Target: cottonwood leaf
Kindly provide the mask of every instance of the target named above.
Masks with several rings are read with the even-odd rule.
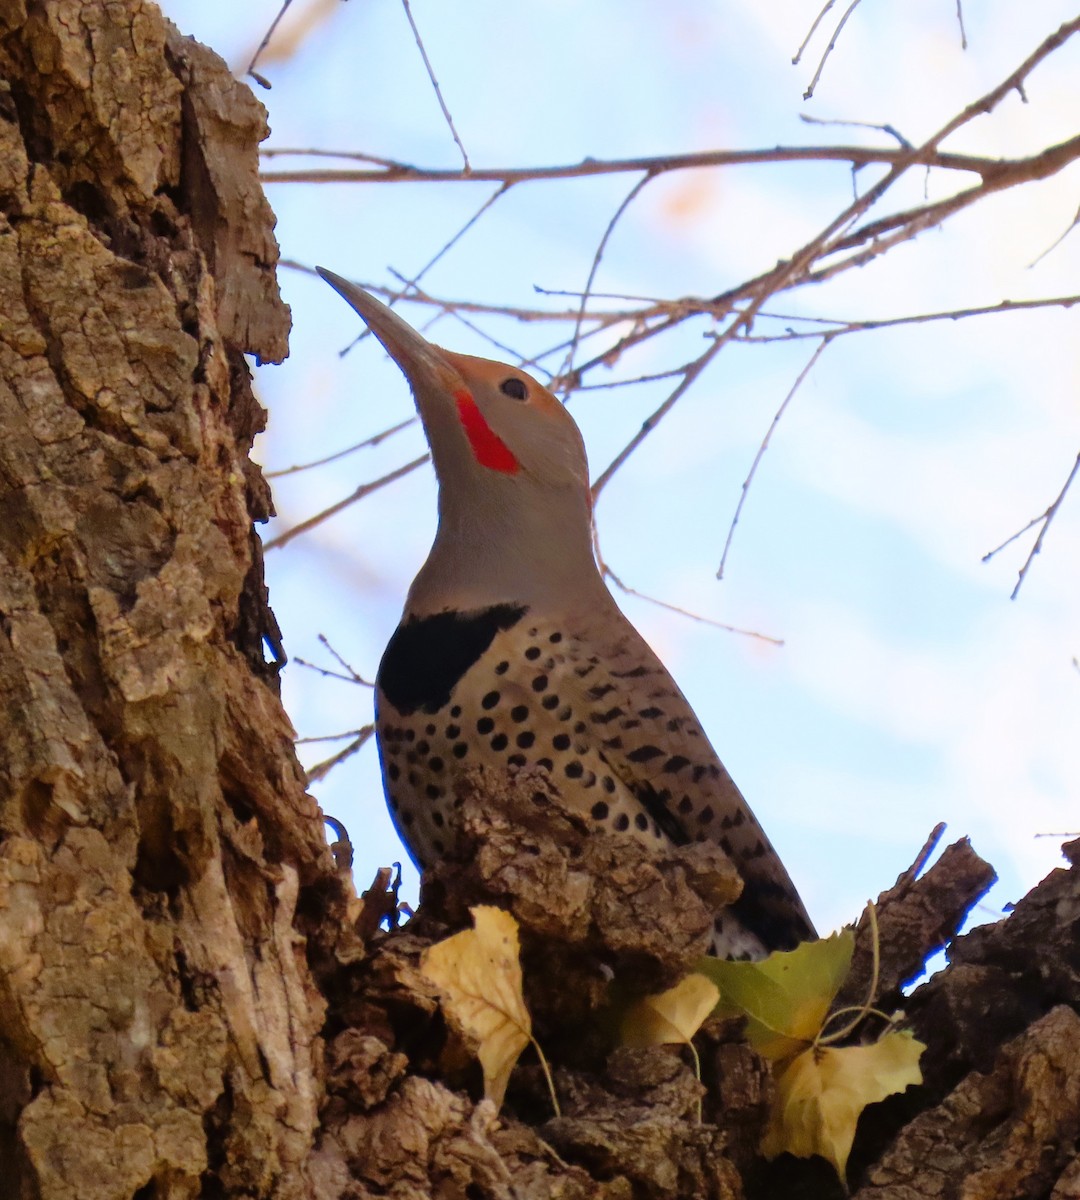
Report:
[[[524,1003],[517,922],[511,914],[492,906],[478,906],[470,909],[475,926],[428,948],[421,957],[420,971],[439,991],[444,1012],[477,1044],[477,1055],[483,1071],[485,1096],[501,1106],[512,1069],[524,1048],[532,1041],[530,1016]]]
[[[761,1055],[776,1062],[802,1052],[817,1036],[837,992],[848,973],[854,948],[854,932],[847,928],[827,938],[801,944],[794,951],[776,952],[759,962],[736,962],[707,958],[698,961],[695,969],[713,981],[720,990],[720,1011],[728,1015],[746,1015],[746,1037]]]
[[[923,1081],[918,1063],[925,1046],[906,1031],[891,1031],[872,1044],[840,1048],[814,1047],[797,1055],[776,1075],[777,1095],[761,1146],[762,1155],[770,1159],[785,1151],[802,1158],[817,1154],[832,1162],[843,1181],[859,1115],[865,1107]]]
[[[694,973],[687,976],[672,988],[662,993],[642,998],[633,1004],[625,1013],[622,1020],[620,1034],[623,1046],[644,1047],[676,1042],[689,1044],[701,1025],[715,1007],[719,998],[719,991],[714,983],[700,974]]]

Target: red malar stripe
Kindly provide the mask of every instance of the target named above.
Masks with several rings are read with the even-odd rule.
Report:
[[[519,462],[505,444],[494,432],[484,418],[470,393],[464,389],[454,393],[460,420],[477,461],[487,468],[510,474],[516,473],[520,468]]]

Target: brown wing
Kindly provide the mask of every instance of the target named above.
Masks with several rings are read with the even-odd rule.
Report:
[[[730,856],[745,880],[744,892],[733,908],[735,915],[771,949],[787,949],[816,935],[806,910],[782,862],[702,730],[691,707],[661,662],[629,622],[614,609],[569,623],[564,647],[565,659],[558,686],[586,722],[593,740],[613,772],[630,788],[655,821],[676,844],[712,839]]]

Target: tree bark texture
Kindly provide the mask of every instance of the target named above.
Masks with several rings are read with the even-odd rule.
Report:
[[[763,1163],[756,1154],[773,1085],[732,1022],[710,1021],[699,1040],[701,1082],[679,1048],[613,1049],[607,1019],[611,975],[630,993],[659,990],[689,968],[707,940],[712,910],[735,896],[739,884],[723,857],[697,846],[657,858],[589,832],[548,793],[544,779],[473,779],[460,793],[465,852],[428,877],[419,917],[385,934],[377,926],[397,910],[386,872],[361,900],[351,888],[344,846],[332,854],[297,760],[266,647],[278,647],[253,524],[270,513],[269,491],[247,455],[264,415],[252,394],[245,353],[273,363],[285,357],[289,318],[276,289],[273,219],[257,181],[257,145],[266,132],[263,110],[211,52],[181,36],[144,0],[0,0],[0,1196],[5,1200],[422,1200],[730,1200],[843,1195],[821,1160]],[[865,1200],[1080,1198],[1080,870],[1057,870],[1005,921],[956,939],[955,931],[993,873],[960,841],[922,878],[908,872],[881,898],[879,1006],[903,1004],[927,1052],[924,1085],[866,1110],[852,1154],[849,1183]],[[554,1070],[563,1113],[556,1118],[530,1051],[514,1073],[503,1112],[479,1098],[477,1065],[417,967],[425,946],[465,924],[476,902],[510,908],[521,924],[526,1000]],[[861,922],[849,1002],[862,999],[873,975],[868,922]],[[905,1000],[901,986],[944,944],[952,965]]]
[[[0,2],[0,842],[0,1195],[16,1200],[195,1197],[215,1173],[223,1195],[298,1196],[318,1114],[322,1009],[294,922],[302,889],[334,873],[317,808],[306,792],[261,636],[272,636],[253,521],[269,514],[269,492],[247,454],[265,416],[252,395],[244,353],[277,362],[286,355],[289,315],[277,292],[272,215],[257,182],[256,146],[266,132],[263,109],[215,56],[176,32],[150,3]]]

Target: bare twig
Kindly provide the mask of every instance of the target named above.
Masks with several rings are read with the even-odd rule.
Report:
[[[823,72],[826,62],[837,44],[842,29],[861,0],[851,0],[850,4],[840,19],[831,36],[828,44],[820,60],[814,75],[807,89],[803,94],[803,100],[811,99]],[[831,7],[831,1],[827,7]]]
[[[375,686],[352,667],[333,646],[325,635],[320,633],[317,637],[319,641],[343,669],[344,673],[335,671],[319,666],[301,658],[294,660],[299,664],[320,674],[324,677],[333,678],[371,688]],[[311,739],[315,740],[327,740],[325,739]]]
[[[410,290],[415,288],[419,282],[461,239],[500,198],[508,192],[512,184],[504,182],[488,197],[472,215],[443,245],[408,282]]]
[[[467,175],[470,171],[469,158],[444,99],[442,92],[412,13],[409,0],[401,0],[405,12],[426,70],[432,85],[442,112],[453,138],[463,158],[463,169]]]
[[[1080,207],[1077,211],[1068,227],[1044,250],[1029,264],[1029,269],[1035,266],[1063,243],[1065,239],[1080,223]]]
[[[334,734],[316,735],[295,738],[295,745],[311,745],[326,742],[332,742],[355,738],[363,733],[367,726],[357,729],[349,730]]]
[[[624,198],[609,221],[594,254],[576,318],[569,348],[566,355],[565,363],[560,375],[565,382],[565,392],[573,391],[575,385],[573,367],[573,362],[586,312],[592,286],[607,244],[617,224],[632,203],[652,178],[652,174],[645,174],[633,186]]]
[[[838,146],[797,146],[750,150],[715,150],[611,160],[588,158],[573,164],[525,167],[456,169],[430,168],[380,158],[367,153],[294,148],[263,151],[265,155],[331,157],[375,163],[381,170],[344,169],[263,171],[260,177],[264,183],[460,183],[495,182],[511,184],[628,173],[662,173],[699,168],[796,162],[839,162],[861,167],[874,164],[894,165],[906,151],[890,147]],[[994,171],[1010,161],[971,155],[934,151],[919,162],[923,166],[980,174]]]
[[[965,51],[968,49],[968,43],[965,26],[962,4],[962,0],[956,0],[956,15],[961,37],[961,49]]]
[[[1068,296],[1016,301],[1004,300],[996,304],[873,320],[845,320],[840,318],[812,317],[763,311],[760,316],[771,320],[802,321],[816,325],[825,324],[834,326],[829,332],[834,336],[878,330],[913,324],[920,324],[937,321],[956,321],[972,317],[1050,307],[1070,308],[1080,303],[1080,294]],[[749,343],[768,343],[821,338],[822,330],[816,328],[803,331],[787,328],[784,332],[775,334],[740,334],[739,341]]]
[[[375,480],[360,486],[349,496],[317,514],[303,521],[264,543],[264,550],[278,549],[354,503],[411,472],[428,461],[431,455],[425,454]]]
[[[784,645],[784,640],[758,631],[734,626],[660,599],[637,589],[625,583],[607,564],[598,552],[597,557],[602,575],[610,580],[621,591],[670,612],[723,631],[759,640],[778,647]]]
[[[494,348],[516,360],[521,360],[522,357],[517,350],[501,341],[451,307],[446,307],[440,312],[432,316],[420,329],[427,336],[429,330],[445,316],[453,317],[456,321],[485,341]],[[407,288],[411,282],[391,267],[389,272]],[[404,293],[397,298],[405,298]],[[412,299],[410,294],[407,298]]]
[[[1041,523],[1041,528],[1031,549],[1021,569],[1010,599],[1015,600],[1027,574],[1036,556],[1040,553],[1046,533],[1061,507],[1068,492],[1080,469],[1080,453],[1058,495],[1045,512],[1033,519],[997,547],[983,556],[982,561],[986,563],[1007,546],[1035,526]]]
[[[912,143],[890,124],[884,124],[846,119],[822,118],[807,114],[800,114],[799,119],[804,123],[813,125],[863,128],[885,133],[895,139],[902,148],[912,149]],[[859,164],[853,164],[853,168],[858,169]]]
[[[720,563],[715,576],[718,580],[723,579],[725,567],[737,525],[758,467],[769,445],[771,438],[794,396],[832,339],[832,334],[825,334],[808,361],[804,366],[776,412],[759,446],[747,475],[741,486],[741,493],[727,533]]]
[[[416,423],[418,417],[412,416],[358,443],[317,460],[274,471],[263,472],[267,480],[282,478],[300,472],[326,465],[362,449],[374,447],[395,434]]]
[[[314,766],[306,772],[306,781],[309,786],[314,783],[326,777],[334,768],[360,750],[373,735],[376,727],[372,724],[361,728],[352,742],[336,754]]]
[[[826,2],[815,18],[792,60],[792,65],[798,65],[808,45],[824,18],[835,4],[837,0],[826,0]]]
[[[254,70],[256,63],[269,44],[280,22],[291,4],[293,0],[284,0],[278,12],[255,51],[249,63],[245,73],[269,91],[272,85],[266,78]]]
[[[619,452],[593,484],[591,490],[594,504],[615,473],[652,431],[692,385],[720,350],[722,343],[718,338],[708,349],[685,369],[679,383],[663,402],[643,423],[641,428]]]
[[[344,658],[333,646],[325,635],[320,633],[317,637],[319,641],[347,673],[350,681],[372,689],[375,685],[367,680],[348,663]]]
[[[407,298],[411,302],[437,307],[449,313],[468,313],[511,317],[525,323],[540,322],[553,323],[573,321],[577,313],[577,308],[554,311],[542,309],[529,309],[494,303],[485,304],[472,300],[459,300],[437,299],[422,289],[416,288],[403,297],[398,289],[393,289],[371,282],[356,281],[358,285],[389,302],[395,299]],[[618,311],[590,313],[586,319],[609,325],[640,318],[637,310]],[[278,266],[308,275],[316,276],[315,268],[291,259],[282,259]]]

